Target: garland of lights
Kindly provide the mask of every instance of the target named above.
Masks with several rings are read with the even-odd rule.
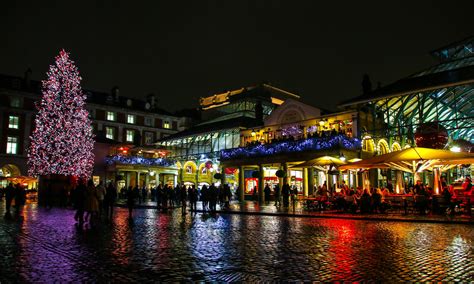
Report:
[[[31,176],[57,174],[87,178],[91,176],[93,167],[94,159],[93,149],[94,145],[91,123],[88,112],[85,108],[86,97],[80,86],[81,79],[78,70],[73,61],[69,59],[69,54],[62,49],[47,73],[48,79],[42,82],[43,94],[41,102],[36,104],[38,111],[35,121],[35,128],[30,138],[31,144],[28,151],[28,171]]]
[[[334,135],[336,136],[317,138],[310,138],[302,140],[278,142],[253,146],[222,150],[220,154],[222,160],[227,160],[241,158],[248,158],[266,156],[278,154],[290,153],[314,150],[328,150],[340,148],[350,150],[357,150],[361,148],[361,143],[359,139],[355,138],[349,138],[343,135]]]
[[[168,167],[173,166],[175,165],[176,161],[168,159],[162,158],[147,158],[136,156],[124,156],[116,155],[114,156],[109,156],[105,158],[105,161],[107,165],[111,165],[115,163],[122,164],[137,165],[160,166]]]

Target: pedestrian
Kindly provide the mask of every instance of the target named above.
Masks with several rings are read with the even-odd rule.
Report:
[[[135,205],[136,191],[131,189],[131,186],[127,192],[127,205],[129,212],[129,217],[132,218],[133,209]]]
[[[195,213],[197,209],[197,202],[198,196],[196,187],[193,185],[189,188],[188,195],[190,203],[190,211]]]
[[[217,193],[217,189],[213,183],[209,188],[209,204],[210,210],[213,214],[214,213],[216,212],[217,198],[218,198]]]
[[[252,194],[252,197],[253,201],[258,201],[258,194],[257,196],[258,191],[257,186],[254,186]]]
[[[106,218],[108,218],[112,219],[115,204],[117,196],[117,191],[115,187],[112,182],[110,182],[106,190],[105,199],[104,197],[105,212]]]
[[[208,211],[209,209],[209,189],[205,183],[202,187],[201,192],[202,210],[204,211]]]
[[[86,197],[85,210],[86,212],[85,221],[90,223],[91,224],[93,223],[98,216],[99,206],[98,198],[97,195],[97,191],[92,180],[89,180],[87,185],[86,192]]]
[[[12,183],[10,182],[8,186],[5,189],[6,208],[5,218],[9,218],[11,217],[11,213],[10,208],[11,210],[11,204],[13,199],[15,195],[15,190]]]
[[[81,179],[76,187],[73,192],[73,201],[74,207],[76,211],[74,218],[79,224],[81,227],[84,222],[84,213],[85,207],[86,191],[85,180]]]
[[[24,189],[21,185],[22,184],[17,183],[15,187],[15,213],[18,218],[20,215],[20,213],[25,203],[26,199],[26,193]]]
[[[97,196],[99,208],[99,216],[101,216],[105,210],[104,209],[104,199],[106,194],[106,190],[104,186],[102,181],[101,180],[99,184],[97,187]]]
[[[280,193],[280,188],[278,184],[276,184],[274,188],[274,193],[275,203],[274,205],[278,207],[281,206]]]
[[[269,204],[270,200],[270,196],[271,190],[268,184],[269,183],[267,183],[264,189],[265,201],[267,205]]]
[[[179,189],[181,205],[181,211],[184,216],[186,214],[187,200],[187,191],[185,186],[183,184],[180,189]]]
[[[230,207],[230,201],[232,197],[232,193],[229,185],[227,184],[225,184],[224,187],[224,207],[225,209],[229,209]]]

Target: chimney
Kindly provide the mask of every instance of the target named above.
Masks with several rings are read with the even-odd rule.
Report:
[[[117,102],[118,104],[119,100],[119,88],[118,86],[114,86],[111,91],[111,93],[114,98],[115,102]]]
[[[25,71],[24,76],[24,86],[26,89],[30,89],[31,85],[31,80],[32,72],[31,68],[29,68]]]
[[[152,93],[147,95],[147,101],[150,105],[150,109],[155,109],[156,107],[156,99],[155,94]]]

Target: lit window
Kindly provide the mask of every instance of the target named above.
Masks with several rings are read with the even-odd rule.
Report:
[[[8,137],[7,140],[7,148],[6,150],[7,154],[17,154],[18,142],[18,138],[16,137]]]
[[[132,115],[128,114],[127,117],[127,123],[131,124],[135,124],[135,115]]]
[[[21,105],[21,99],[18,97],[10,97],[10,106],[13,107],[19,108]]]
[[[153,142],[153,133],[149,132],[146,132],[145,135],[145,144],[152,144]]]
[[[110,127],[106,127],[106,138],[110,139],[114,139],[114,128]]]
[[[108,121],[115,121],[116,119],[115,113],[113,112],[107,111],[106,118]]]
[[[170,129],[171,128],[170,123],[169,121],[163,121],[163,128]]]
[[[17,116],[9,116],[9,128],[14,129],[18,129],[19,127],[19,117]]]
[[[126,141],[129,142],[133,142],[134,140],[134,130],[126,130]]]
[[[153,126],[153,119],[150,117],[145,117],[145,121],[144,121],[146,126]]]

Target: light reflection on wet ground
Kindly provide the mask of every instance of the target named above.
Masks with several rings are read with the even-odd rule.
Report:
[[[405,223],[328,219],[295,218],[278,216],[224,215],[211,216],[201,214],[181,216],[180,209],[167,214],[159,213],[152,209],[136,210],[133,220],[128,219],[128,212],[123,209],[117,209],[113,222],[103,223],[95,227],[78,228],[73,219],[73,211],[62,209],[45,210],[30,206],[25,209],[23,222],[0,220],[0,250],[2,254],[0,265],[0,280],[38,282],[69,281],[182,281],[197,280],[220,281],[295,280],[375,280],[397,282],[406,280],[435,281],[474,281],[473,243],[474,227],[467,225]]]

